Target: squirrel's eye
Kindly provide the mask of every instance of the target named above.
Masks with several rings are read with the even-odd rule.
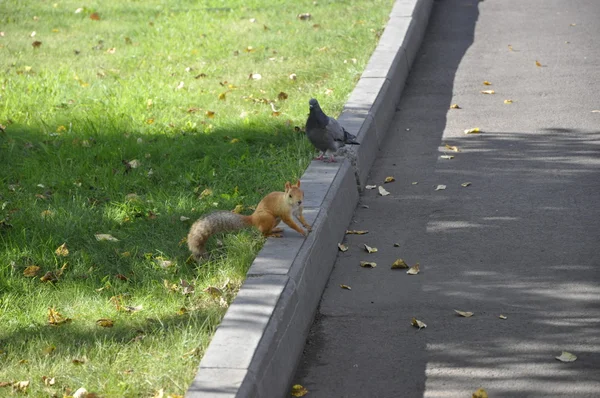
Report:
[[[290,193],[289,198],[292,198],[292,195]]]

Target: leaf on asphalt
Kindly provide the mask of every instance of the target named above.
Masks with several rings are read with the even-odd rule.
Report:
[[[446,185],[440,184],[441,185],[437,185],[435,189],[435,191],[444,190],[446,189]]]
[[[417,275],[420,271],[420,265],[421,264],[417,263],[416,264],[408,269],[407,274],[412,275]]]
[[[64,243],[58,247],[55,251],[56,256],[60,256],[65,257],[69,255],[69,251],[67,247],[66,248],[66,243]]]
[[[109,328],[114,326],[114,321],[110,319],[104,318],[100,319],[99,318],[96,322],[97,325],[102,327]]]
[[[475,314],[472,312],[466,312],[464,311],[454,310],[457,314],[463,317],[471,317]]]
[[[467,129],[464,130],[464,134],[477,134],[481,132],[480,128],[476,127],[475,128]]]
[[[393,246],[396,247],[400,247],[400,244],[398,243],[394,243]]]
[[[45,386],[51,386],[55,384],[55,379],[53,376],[52,378],[47,376],[42,376],[42,380]]]
[[[508,318],[506,316],[501,314],[500,316],[499,314],[499,318],[505,320]]]
[[[389,176],[385,178],[384,183],[390,183],[395,181],[395,178],[393,176]]]
[[[483,94],[495,94],[495,91],[493,90],[484,90],[480,92]]]
[[[572,362],[576,360],[577,358],[577,356],[571,353],[564,351],[563,351],[560,356],[554,357],[558,360],[562,362]]]
[[[221,100],[226,100],[226,93],[228,92],[222,92],[224,93],[220,93],[218,96],[218,99]]]
[[[109,234],[95,234],[95,238],[99,241],[115,241],[113,242],[119,241],[118,239]]]
[[[415,181],[410,184],[414,185],[418,185],[418,183],[419,182]]]
[[[471,185],[471,182],[463,182],[465,183],[461,183],[462,188],[463,187],[467,187]]]
[[[443,159],[447,159],[449,160],[454,158],[456,156],[450,155],[442,155],[439,157]]]
[[[340,286],[342,289],[351,290],[351,287],[347,285],[343,284],[340,284]]]
[[[24,271],[23,270],[23,275],[27,277],[33,277],[37,276],[38,272],[40,271],[40,267],[38,266],[33,265],[26,267]]]
[[[342,252],[346,252],[348,249],[348,247],[341,243],[338,243],[338,249]]]
[[[536,59],[535,64],[537,67],[542,67],[542,64],[538,61]]]
[[[365,189],[373,189],[377,188],[377,185],[367,185],[366,184]]]
[[[513,100],[511,99],[506,99],[505,101],[504,99],[504,104],[512,104],[513,102]]]
[[[418,328],[419,330],[423,328],[426,328],[427,326],[425,323],[413,317],[411,321],[411,325]]]
[[[600,113],[600,110],[592,110],[591,113]]]
[[[509,44],[508,47],[509,51],[514,51],[512,45]]]
[[[382,196],[386,196],[390,194],[390,193],[381,186],[379,186],[378,189],[380,195]]]
[[[491,85],[492,85],[492,83],[488,81],[484,81],[483,84],[488,86]]]
[[[378,251],[378,249],[374,247],[371,247],[366,244],[364,244],[365,250],[369,253],[374,253]]]
[[[51,306],[48,310],[48,314],[47,316],[48,320],[48,324],[56,326],[62,324],[70,322],[72,320],[69,318],[65,317],[57,311],[52,307]]]
[[[452,104],[450,107],[450,109],[461,109],[461,107],[457,104]]]
[[[485,389],[481,388],[477,389],[472,395],[472,398],[488,398],[488,395]]]
[[[408,264],[403,260],[404,259],[399,258],[391,265],[391,269],[402,269],[409,268]]]
[[[350,234],[363,235],[368,233],[368,231],[366,230],[346,230],[345,234]]]
[[[83,357],[82,359],[74,358],[71,362],[75,365],[81,365],[85,364],[86,361]]]
[[[460,149],[456,146],[452,146],[448,144],[445,144],[445,148],[451,151],[456,152],[460,152]]]
[[[307,394],[308,392],[308,390],[306,388],[299,384],[295,384],[297,385],[293,385],[291,391],[291,395],[295,397],[301,397]]]
[[[377,264],[375,262],[361,261],[360,262],[360,266],[364,268],[375,268]]]

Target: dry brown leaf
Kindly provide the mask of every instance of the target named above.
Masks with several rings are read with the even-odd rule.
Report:
[[[40,41],[34,41],[33,43],[32,41],[32,46],[35,48],[39,48],[42,44],[42,42]]]
[[[402,269],[409,268],[408,264],[403,260],[404,259],[399,258],[391,265],[391,269]]]
[[[398,243],[394,243],[393,246],[396,247],[400,247],[400,244]]]
[[[186,295],[194,293],[195,289],[194,285],[191,284],[185,280],[181,279],[180,280],[180,285],[182,289],[181,290],[182,294]]]
[[[133,313],[140,311],[144,308],[143,307],[142,305],[135,306],[131,306],[127,305],[122,307],[126,312]]]
[[[472,398],[488,398],[488,395],[485,389],[481,388],[477,389],[472,395]]]
[[[413,317],[411,321],[411,325],[418,328],[419,330],[423,328],[426,328],[427,326],[425,323]]]
[[[361,261],[360,262],[360,266],[366,268],[375,268],[377,264],[375,262]]]
[[[461,107],[457,104],[452,104],[450,107],[450,109],[461,109]]]
[[[393,176],[389,176],[385,178],[384,183],[390,183],[395,181],[395,178]]]
[[[554,358],[562,362],[572,362],[576,360],[577,358],[577,356],[571,353],[564,351],[562,351],[561,355]]]
[[[476,127],[475,128],[467,129],[464,130],[464,134],[477,134],[481,132],[480,128]]]
[[[98,21],[100,20],[100,17],[98,13],[96,12],[92,13],[91,13],[89,17],[90,17],[90,19]]]
[[[457,314],[463,317],[471,317],[475,314],[472,312],[466,312],[464,311],[454,310]]]
[[[504,99],[504,104],[512,104],[513,102],[513,100],[511,99],[506,99],[505,101]]]
[[[542,67],[542,64],[538,61],[536,59],[535,64],[537,67]]]
[[[488,81],[484,81],[483,84],[487,86],[492,85],[492,83]]]
[[[76,365],[80,365],[85,364],[86,360],[82,358],[82,359],[73,358],[71,362]]]
[[[103,319],[98,319],[96,322],[97,325],[102,327],[109,328],[114,326],[114,321],[106,318],[101,318]]]
[[[417,263],[416,264],[408,269],[407,274],[412,275],[417,275],[420,271],[420,265],[421,264]]]
[[[347,285],[343,284],[340,284],[340,286],[342,289],[351,290],[351,287]]]
[[[23,270],[23,275],[27,277],[33,277],[37,276],[38,272],[40,271],[40,267],[38,266],[33,265],[26,267],[24,271]]]
[[[390,195],[390,194],[391,193],[386,190],[381,186],[379,186],[378,189],[379,193],[381,196],[385,196]]]
[[[493,90],[484,90],[480,92],[483,94],[495,94],[495,91]]]
[[[47,317],[48,319],[48,323],[55,326],[66,323],[70,322],[72,320],[69,318],[65,317],[57,311],[52,307],[48,309],[48,313]]]
[[[207,293],[213,298],[219,298],[223,296],[223,291],[217,287],[211,286],[209,286],[206,288],[202,290]]]
[[[51,271],[46,272],[40,279],[43,282],[54,282],[58,281],[58,279],[55,273]]]
[[[60,256],[65,257],[69,255],[69,251],[67,247],[66,248],[66,243],[64,243],[58,247],[55,251],[56,256]]]
[[[280,101],[285,100],[288,98],[288,94],[284,92],[280,92],[278,95],[278,98]]]
[[[338,249],[342,252],[346,252],[348,249],[349,248],[345,245],[341,243],[338,243]]]
[[[460,152],[460,149],[456,146],[452,146],[448,144],[445,144],[445,148],[451,151],[456,152]]]
[[[366,230],[346,230],[345,234],[350,234],[363,235],[368,233],[368,231]]]
[[[302,13],[297,15],[297,18],[301,20],[310,20],[311,18],[312,17],[310,13]]]
[[[365,250],[369,253],[374,253],[378,251],[378,249],[374,247],[371,247],[366,244],[364,244]]]

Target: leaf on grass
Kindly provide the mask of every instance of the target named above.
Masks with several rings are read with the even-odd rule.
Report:
[[[52,345],[48,345],[50,346],[46,346],[42,351],[43,354],[45,355],[49,355],[53,353],[56,349],[56,346]]]
[[[183,295],[193,294],[195,289],[193,285],[186,281],[187,280],[180,279],[180,285],[182,289],[181,291]]]
[[[368,233],[368,231],[366,230],[346,230],[345,234],[350,234],[363,235]]]
[[[454,158],[456,156],[450,155],[442,155],[439,157],[443,159],[447,159],[449,160]]]
[[[572,362],[576,360],[577,358],[577,356],[571,353],[564,351],[563,351],[560,356],[554,357],[558,360],[562,362]]]
[[[464,311],[454,310],[457,314],[463,317],[471,317],[475,314],[472,312],[466,312]]]
[[[190,218],[185,216],[180,216],[180,221],[183,222],[190,220]]]
[[[445,148],[451,151],[456,152],[460,152],[460,149],[456,146],[452,146],[448,144],[445,144]]]
[[[85,359],[81,359],[73,358],[71,362],[76,365],[80,365],[85,364],[86,360]]]
[[[33,265],[26,267],[24,271],[23,270],[23,275],[27,277],[33,277],[37,276],[38,272],[40,271],[40,267],[38,266]]]
[[[386,196],[391,194],[381,186],[379,186],[378,188],[379,194],[382,196]]]
[[[384,183],[390,183],[395,181],[395,178],[393,176],[389,176],[385,178]]]
[[[499,318],[505,320],[508,318],[506,316],[501,314],[500,316],[499,314]]]
[[[452,104],[450,107],[450,109],[461,109],[461,107],[457,104]]]
[[[33,43],[32,41],[32,46],[35,48],[39,48],[42,44],[42,42],[40,41],[34,41]]]
[[[403,260],[404,259],[399,258],[391,265],[391,269],[402,269],[409,268],[408,264]]]
[[[377,188],[377,185],[367,185],[366,184],[365,189],[373,189]]]
[[[288,98],[288,94],[284,92],[280,92],[278,95],[278,99],[281,101],[282,100],[286,100]]]
[[[440,184],[441,185],[437,185],[435,189],[435,191],[444,190],[446,189],[446,185]]]
[[[262,79],[262,75],[258,73],[252,73],[249,75],[249,79],[256,80],[260,80]]]
[[[311,15],[310,13],[301,13],[297,15],[297,18],[301,20],[310,20],[312,16]]]
[[[369,253],[374,253],[378,251],[378,249],[374,247],[371,247],[366,244],[364,244],[365,250]]]
[[[99,326],[107,328],[110,328],[114,326],[114,321],[110,319],[104,318],[96,320],[96,324]]]
[[[89,17],[90,17],[90,19],[98,21],[100,20],[100,17],[98,13],[96,12],[92,13],[91,13]]]
[[[42,380],[45,386],[51,386],[55,384],[55,379],[53,376],[52,378],[47,376],[42,376]]]
[[[377,264],[375,262],[361,261],[360,262],[360,266],[364,268],[375,268]]]
[[[477,389],[472,395],[472,398],[488,398],[488,395],[485,389],[481,388]]]
[[[39,279],[43,282],[57,282],[58,280],[58,278],[54,272],[50,271],[47,272]]]
[[[218,97],[219,100],[226,100],[226,92],[222,92],[224,93],[220,93]]]
[[[421,264],[417,263],[416,264],[408,269],[407,274],[412,275],[417,275],[420,271],[420,265]]]
[[[109,234],[95,234],[95,238],[99,241],[115,241],[113,242],[119,241],[118,239]]]
[[[339,244],[337,245],[339,250],[343,252],[346,252],[348,249],[348,247],[341,243],[337,243]]]
[[[483,84],[488,86],[491,85],[492,85],[492,83],[488,81],[484,81]]]
[[[295,397],[301,397],[307,394],[308,392],[308,390],[306,388],[299,384],[295,384],[297,385],[293,385],[291,391],[291,395]]]
[[[223,291],[217,287],[211,286],[208,287],[202,290],[207,293],[212,297],[215,298],[223,297]]]
[[[465,183],[461,183],[462,188],[463,187],[467,187],[471,185],[471,182],[463,182]]]
[[[537,67],[542,67],[542,64],[538,61],[536,59],[535,64]]]
[[[55,326],[66,323],[70,322],[72,320],[69,318],[65,317],[57,311],[52,307],[48,309],[48,323]]]
[[[426,328],[427,326],[425,323],[413,317],[411,321],[411,325],[418,328],[419,330],[423,328]]]
[[[210,118],[214,118],[215,114],[215,112],[213,111],[206,111],[205,114],[206,117]]]
[[[58,247],[55,251],[56,256],[60,256],[65,257],[69,255],[69,251],[67,247],[66,248],[66,243],[64,243]]]
[[[480,128],[476,127],[475,128],[467,129],[464,130],[464,134],[477,134],[481,132]]]
[[[347,285],[343,284],[340,284],[340,288],[348,290],[351,290],[351,287]]]
[[[291,80],[295,80],[297,79],[297,75],[294,73],[293,73],[289,75],[289,79]]]
[[[483,94],[495,94],[495,91],[493,90],[484,90],[480,92]]]
[[[512,104],[513,102],[513,100],[511,99],[506,99],[505,101],[504,99],[504,104]]]
[[[19,381],[12,384],[13,389],[19,392],[26,392],[27,389],[30,383],[30,381],[26,380],[28,381]]]

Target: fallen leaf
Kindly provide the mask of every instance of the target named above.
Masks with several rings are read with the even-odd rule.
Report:
[[[460,152],[459,148],[456,146],[452,146],[448,144],[445,144],[445,148],[451,151],[456,152]]]
[[[366,230],[346,230],[345,234],[352,234],[361,235],[366,234],[369,232]]]
[[[249,79],[255,80],[259,80],[262,79],[262,75],[258,73],[252,73],[249,75]]]
[[[38,266],[33,265],[26,267],[24,271],[23,270],[23,275],[27,277],[33,277],[37,276],[38,272],[40,271],[40,267]]]
[[[562,362],[572,362],[576,360],[577,358],[577,356],[571,353],[564,351],[563,351],[560,356],[554,357],[557,359]]]
[[[302,13],[297,15],[297,18],[301,20],[310,20],[311,18],[312,17],[310,13]]]
[[[417,275],[420,271],[420,264],[418,263],[417,262],[414,266],[410,267],[406,273],[410,275]]]
[[[90,14],[90,19],[98,21],[99,19],[100,21],[100,17],[98,13],[97,12],[93,12],[95,13]]]
[[[95,238],[99,241],[115,241],[113,242],[119,241],[118,239],[109,234],[95,234]]]
[[[347,285],[343,284],[340,284],[340,286],[342,289],[351,290],[351,287]]]
[[[360,262],[360,266],[366,268],[372,268],[376,267],[377,264],[375,262],[361,261]]]
[[[44,355],[49,355],[53,353],[56,349],[56,346],[52,345],[48,345],[50,346],[46,346],[42,351]]]
[[[408,264],[403,260],[404,259],[399,258],[391,265],[391,269],[402,269],[409,268]]]
[[[377,188],[377,185],[367,185],[366,184],[365,189],[373,189]]]
[[[425,323],[413,317],[411,321],[411,325],[418,328],[419,330],[423,328],[426,328],[427,326]]]
[[[452,104],[450,107],[450,109],[461,109],[461,107],[457,104]]]
[[[182,289],[181,291],[183,295],[193,294],[195,289],[193,285],[186,281],[187,280],[180,279],[180,285]]]
[[[592,110],[591,113],[600,113],[600,110]]]
[[[39,48],[42,44],[42,42],[40,41],[34,41],[32,44],[33,47],[35,48]]]
[[[135,159],[132,160],[127,162],[127,163],[129,167],[134,169],[139,167],[141,164],[141,162],[139,160]]]
[[[42,376],[42,380],[45,386],[51,386],[55,384],[55,378],[53,377],[51,378],[47,376]]]
[[[190,220],[190,218],[185,216],[180,216],[180,221],[183,222]]]
[[[398,243],[394,243],[393,246],[396,247],[400,247],[400,244]]]
[[[214,118],[215,114],[215,112],[213,111],[206,111],[205,114],[206,117],[210,118]]]
[[[542,67],[542,64],[538,61],[536,59],[535,64],[537,67]]]
[[[471,182],[463,182],[465,183],[461,183],[462,188],[463,187],[467,187],[471,185]]]
[[[71,362],[76,365],[81,365],[86,363],[85,359],[81,359],[74,358]]]
[[[247,46],[244,50],[244,52],[248,53],[253,52],[256,50],[251,46]]]
[[[210,286],[202,290],[207,293],[212,297],[214,298],[218,298],[223,296],[223,292],[222,290],[218,288],[213,286]]]
[[[454,158],[456,156],[450,155],[441,155],[440,158],[445,159],[449,159],[449,160]]]
[[[345,252],[348,250],[348,247],[341,243],[338,243],[338,247],[340,251]]]
[[[306,388],[299,384],[295,384],[297,385],[293,385],[291,391],[291,395],[295,397],[301,397],[307,394],[308,392],[308,390]]]
[[[288,98],[288,94],[284,92],[280,92],[278,95],[278,99],[281,100],[286,100]]]
[[[109,328],[114,326],[114,321],[109,319],[103,318],[102,319],[98,319],[96,322],[97,325],[102,327]]]
[[[379,186],[378,189],[380,195],[382,196],[386,196],[390,194],[390,193],[381,186]]]
[[[464,134],[476,134],[480,133],[480,128],[476,127],[475,128],[467,129],[464,130]]]
[[[114,54],[116,52],[116,48],[114,46],[113,48],[110,48],[105,52],[109,54]],[[182,81],[181,83],[183,83]]]
[[[512,104],[513,102],[513,100],[511,99],[506,99],[505,101],[504,99],[504,104]]]
[[[181,80],[176,88],[178,90],[182,89],[183,88],[185,83],[182,81]]]
[[[480,92],[483,94],[495,94],[495,91],[493,90],[484,90]]]
[[[297,75],[294,73],[293,73],[289,75],[289,79],[291,80],[295,80],[297,79]]]
[[[48,310],[48,314],[47,316],[48,320],[48,324],[56,326],[57,325],[63,324],[72,321],[70,320],[72,319],[65,317],[57,311],[52,307],[51,306]]]
[[[369,253],[374,253],[378,251],[378,249],[373,247],[367,246],[369,245],[364,244],[365,250]]]
[[[143,307],[142,305],[137,305],[139,306],[124,306],[122,307],[126,312],[133,313],[140,311],[144,308]]]
[[[226,100],[226,92],[222,92],[224,93],[220,93],[218,97],[219,100]]]
[[[439,184],[441,185],[437,185],[435,189],[435,191],[444,190],[446,189],[446,185],[445,185]]]
[[[492,85],[492,83],[488,81],[484,81],[483,84],[488,86],[491,85]]]
[[[30,383],[30,381],[26,380],[28,381],[19,381],[12,384],[13,389],[20,392],[25,392],[27,389]]]
[[[508,47],[509,51],[514,51],[512,45],[509,44]]]
[[[418,185],[418,182],[415,181],[410,184],[414,185]]]
[[[54,282],[58,281],[58,279],[54,272],[50,271],[47,272],[39,279],[43,282]]]
[[[463,317],[471,317],[475,314],[472,312],[466,312],[464,311],[454,310],[457,314]]]
[[[485,389],[481,388],[477,389],[472,395],[472,398],[488,398],[488,395]]]
[[[119,273],[115,275],[115,279],[116,278],[123,281],[127,281],[129,279],[124,275]]]
[[[384,183],[390,183],[396,180],[395,179],[393,176],[389,176],[385,178]]]
[[[499,314],[499,318],[505,320],[508,318],[506,316],[501,314],[500,316]]]
[[[65,257],[69,255],[69,251],[67,247],[66,248],[66,243],[64,243],[56,249],[55,252],[56,255],[59,256]]]

